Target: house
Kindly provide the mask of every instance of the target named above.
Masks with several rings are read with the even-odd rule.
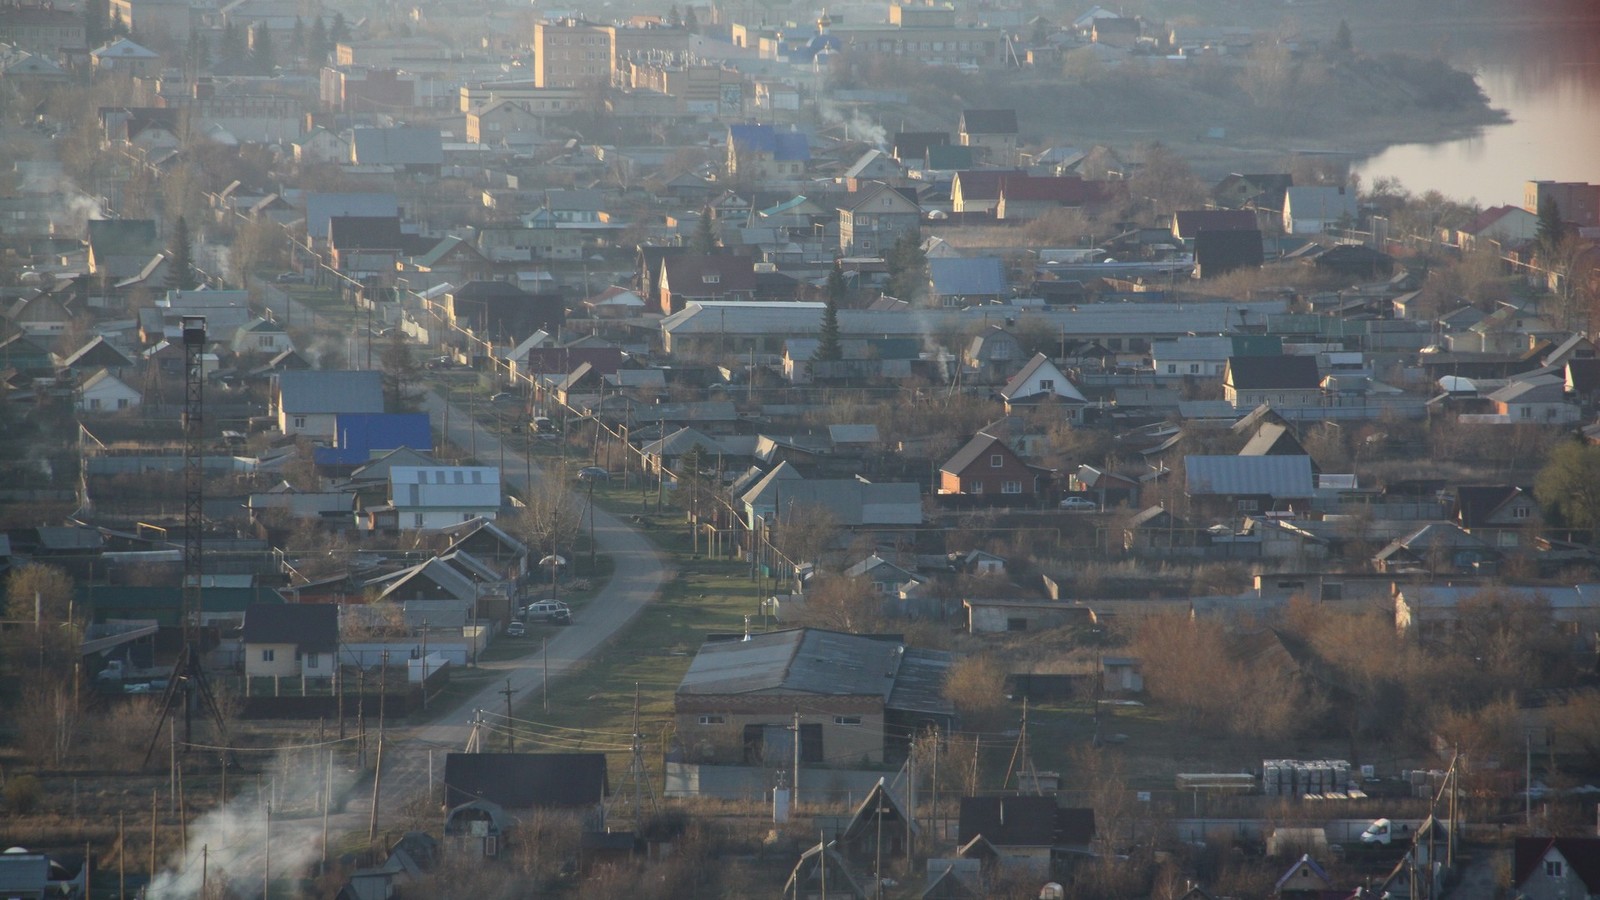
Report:
[[[947,653],[908,647],[896,637],[858,635],[812,628],[799,628],[751,634],[744,639],[709,638],[697,653],[674,696],[675,729],[684,749],[694,757],[708,761],[781,764],[794,758],[797,737],[801,764],[860,760],[873,764],[904,755],[910,736],[932,725],[947,729],[954,724],[954,710],[942,694],[942,684],[953,658]]]
[[[842,571],[845,578],[862,579],[870,583],[875,593],[892,597],[897,595],[904,584],[921,581],[915,573],[880,557],[875,553]]]
[[[449,808],[446,814],[443,828],[444,850],[451,854],[473,860],[497,858],[507,846],[517,823],[499,804],[483,799],[469,801]]]
[[[97,369],[108,369],[119,375],[125,370],[133,367],[134,363],[123,351],[114,346],[102,335],[96,335],[76,350],[56,361],[57,368],[80,373],[93,371]]]
[[[1201,230],[1194,239],[1195,276],[1199,278],[1213,278],[1241,269],[1259,268],[1264,261],[1264,247],[1262,234],[1258,229],[1243,230]]]
[[[916,200],[901,191],[879,183],[857,192],[838,208],[840,253],[846,256],[884,256],[903,236],[910,235],[919,240],[921,209]]]
[[[1030,502],[1040,494],[1041,479],[1049,477],[1050,471],[1026,463],[999,437],[980,431],[940,467],[939,494],[983,495],[1009,497]]]
[[[246,677],[281,677],[332,678],[336,670],[339,639],[338,606],[331,604],[255,604],[246,607],[241,635]]]
[[[1199,210],[1179,210],[1172,216],[1172,235],[1183,246],[1192,249],[1200,231],[1247,231],[1258,230],[1256,216],[1252,211],[1237,209],[1203,209]]]
[[[412,259],[411,264],[417,272],[425,273],[436,279],[458,284],[491,277],[496,267],[466,237],[448,236],[441,239],[425,253]]]
[[[739,496],[748,528],[759,528],[761,522],[780,523],[813,508],[825,510],[840,527],[851,528],[891,525],[917,525],[924,522],[920,486],[913,482],[875,483],[860,477],[844,479],[804,479],[788,462],[781,462]]]
[[[101,369],[83,381],[77,389],[77,408],[83,412],[103,412],[133,409],[140,406],[142,399],[141,393],[113,375],[109,369]]]
[[[231,343],[231,348],[235,354],[261,354],[269,356],[275,356],[287,350],[293,350],[293,343],[285,327],[271,319],[257,318],[235,330]]]
[[[1457,574],[1493,571],[1502,554],[1483,539],[1452,523],[1433,522],[1423,526],[1390,542],[1374,556],[1374,563],[1378,570],[1387,573],[1406,573]]]
[[[1015,109],[964,109],[961,114],[957,130],[960,146],[972,147],[984,162],[998,166],[1017,166],[1018,137],[1019,133],[1017,115]]]
[[[1089,36],[1092,43],[1120,49],[1130,49],[1137,45],[1142,34],[1142,25],[1139,18],[1117,16],[1095,18],[1090,28]]]
[[[375,278],[384,283],[390,282],[409,242],[402,233],[398,216],[333,216],[327,222],[328,265],[354,280]]]
[[[1464,250],[1471,250],[1480,246],[1505,249],[1533,240],[1537,236],[1538,224],[1538,214],[1515,206],[1504,205],[1487,208],[1467,223],[1454,229],[1452,241]]]
[[[435,127],[411,125],[397,125],[384,128],[358,128],[354,130],[350,161],[356,165],[390,167],[406,173],[437,176],[441,170],[444,158],[441,131]]]
[[[1293,864],[1277,881],[1274,886],[1274,895],[1281,900],[1319,900],[1335,889],[1334,882],[1327,872],[1307,853]]]
[[[150,219],[92,219],[87,223],[88,235],[88,260],[89,272],[98,277],[117,280],[138,274],[154,255],[161,254],[164,248],[158,234],[155,221]]]
[[[543,119],[520,104],[510,99],[502,99],[466,112],[465,137],[468,142],[501,148],[525,147],[534,143],[543,134]]]
[[[1511,424],[1565,425],[1577,422],[1582,418],[1581,408],[1567,399],[1564,378],[1552,375],[1539,375],[1531,378],[1516,380],[1491,393],[1488,398],[1494,407],[1493,417],[1496,423]],[[1484,421],[1480,416],[1473,421]]]
[[[951,211],[955,213],[994,213],[998,206],[1004,181],[1008,175],[1022,174],[1016,170],[994,169],[957,170],[951,181]]]
[[[1126,194],[1123,185],[1111,182],[1091,182],[1076,176],[1032,176],[1025,173],[1008,173],[1002,178],[994,210],[996,219],[1008,222],[1028,222],[1039,218],[1052,210],[1102,205]]]
[[[1530,541],[1540,521],[1540,510],[1537,501],[1527,492],[1515,485],[1462,485],[1452,489],[1453,505],[1452,521],[1466,531],[1499,548],[1506,549],[1519,547]]]
[[[1219,515],[1226,513],[1230,518],[1240,514],[1281,510],[1298,506],[1310,501],[1316,491],[1310,456],[1235,456],[1189,455],[1184,457],[1185,491],[1191,501],[1201,501]]]
[[[886,788],[884,778],[880,779],[857,805],[835,838],[835,844],[846,862],[870,872],[877,868],[877,860],[902,858],[910,855],[912,847],[921,830],[892,792]]]
[[[1588,900],[1600,897],[1600,837],[1544,837],[1516,837],[1513,855],[1512,887],[1518,896],[1530,900]]]
[[[999,325],[991,325],[972,338],[963,352],[963,367],[980,381],[1003,382],[1010,379],[1024,363],[1023,349],[1021,343],[1015,335]]]
[[[398,527],[405,529],[432,530],[450,526],[479,517],[493,520],[501,507],[500,468],[490,466],[395,466],[389,472],[389,500],[398,518]]]
[[[862,882],[840,852],[837,841],[818,842],[801,855],[784,886],[781,900],[868,900],[876,894],[862,887]],[[867,876],[870,885],[870,871]]]
[[[1199,556],[1210,542],[1204,530],[1194,528],[1188,521],[1175,515],[1161,506],[1152,506],[1143,510],[1128,521],[1123,532],[1123,545],[1125,550],[1134,556],[1154,558]]]
[[[1342,185],[1292,186],[1286,190],[1282,218],[1284,232],[1291,235],[1324,233],[1336,227],[1353,227],[1357,224],[1359,212],[1355,190]]]
[[[365,464],[394,450],[403,447],[429,454],[433,451],[430,417],[424,413],[335,413],[330,445],[313,447],[313,459],[318,467],[353,467]]]
[[[1212,189],[1212,198],[1218,206],[1231,209],[1251,208],[1281,215],[1285,193],[1293,183],[1292,175],[1284,173],[1256,173],[1248,174],[1232,173],[1220,180]]]
[[[481,338],[509,339],[529,335],[541,329],[552,335],[560,330],[565,320],[565,304],[559,294],[533,294],[505,281],[475,280],[446,291],[443,304],[446,317],[454,327],[468,329]]]
[[[1097,620],[1091,607],[1055,600],[1044,600],[1033,598],[973,598],[963,599],[962,604],[966,610],[968,632],[975,634],[1050,630],[1070,625],[1092,625]]]
[[[729,178],[759,183],[783,180],[796,180],[803,176],[811,157],[809,142],[804,132],[782,131],[772,124],[737,124],[728,126],[726,168]]]
[[[151,78],[161,75],[164,64],[162,55],[124,37],[89,52],[91,63],[96,72],[113,73],[141,78]]]
[[[846,170],[842,177],[848,185],[858,186],[875,181],[883,181],[900,178],[901,170],[894,157],[882,150],[874,148],[866,151]],[[852,187],[852,190],[859,190],[859,187]]]
[[[1095,838],[1094,810],[1081,808],[1061,808],[1054,797],[1028,796],[961,797],[957,839],[961,857],[984,859],[986,868],[999,877],[1050,877],[1065,863],[1068,853],[1086,853]]]
[[[275,377],[272,408],[280,433],[328,439],[334,434],[337,416],[342,413],[384,413],[383,373],[376,371],[330,370],[281,371]]]
[[[522,753],[452,753],[445,755],[444,766],[445,805],[453,807],[474,801],[488,801],[510,811],[553,810],[577,810],[597,814],[609,791],[606,754],[597,752]]]
[[[1036,353],[998,392],[999,398],[1005,403],[1008,415],[1016,407],[1035,405],[1046,402],[1054,402],[1068,406],[1068,418],[1076,418],[1087,401],[1086,397],[1044,353]]]
[[[692,303],[723,301],[749,301],[754,299],[757,283],[752,257],[729,254],[686,254],[663,258],[657,280],[658,292],[657,303],[662,312],[669,315]]]
[[[935,258],[927,260],[929,279],[928,302],[932,305],[950,308],[996,303],[1009,296],[1003,261],[998,257],[985,256],[964,258]]]
[[[949,145],[950,135],[946,132],[898,132],[893,136],[892,155],[903,164],[912,165],[925,159],[929,148]]]
[[[1228,358],[1223,376],[1225,400],[1237,410],[1254,409],[1264,403],[1281,408],[1316,405],[1321,397],[1321,386],[1315,357],[1291,355],[1275,356],[1232,356]]]

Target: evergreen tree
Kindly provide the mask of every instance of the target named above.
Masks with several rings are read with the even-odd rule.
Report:
[[[713,212],[710,206],[706,206],[702,211],[691,246],[692,250],[697,253],[704,254],[712,253],[719,245],[715,228]]]
[[[307,37],[307,32],[305,24],[301,17],[297,15],[292,28],[290,52],[296,58],[308,56]]]
[[[667,15],[666,22],[667,26],[674,28],[680,27],[683,23],[679,10],[675,2],[670,8]]]
[[[916,233],[907,233],[895,242],[886,260],[890,275],[888,293],[895,298],[914,303],[925,294],[927,285],[927,261]]]
[[[351,33],[348,25],[342,12],[336,12],[333,19],[329,35],[330,41],[335,44],[343,41],[347,41],[351,38]]]
[[[1351,30],[1346,20],[1341,18],[1333,43],[1335,49],[1342,55],[1348,55],[1353,49],[1353,40]]]
[[[169,267],[164,285],[170,290],[193,290],[199,287],[199,274],[194,265],[190,231],[185,217],[180,215],[176,223],[168,250],[169,254]]]
[[[186,63],[192,72],[203,72],[209,64],[209,47],[206,37],[197,29],[192,29],[190,33],[185,51]]]
[[[253,28],[251,43],[251,62],[254,69],[261,74],[271,75],[275,67],[274,54],[270,32],[265,22],[260,22]]]
[[[87,45],[93,49],[104,44],[109,33],[109,25],[110,15],[109,0],[87,0],[84,7],[84,17],[85,37]]]
[[[402,331],[397,327],[391,331],[388,342],[381,351],[382,385],[386,410],[397,413],[415,412],[420,408],[421,394],[417,387],[422,375],[422,371]]]
[[[226,63],[236,66],[240,60],[245,57],[246,49],[244,37],[236,23],[230,20],[225,26],[221,34],[219,48],[219,59]]]
[[[124,37],[130,35],[130,29],[123,19],[120,10],[114,10],[112,13],[109,38]]]
[[[1560,244],[1566,233],[1566,225],[1562,218],[1559,207],[1554,199],[1547,197],[1539,204],[1536,231],[1536,242],[1542,253],[1548,255]]]
[[[688,6],[685,11],[683,24],[685,29],[690,33],[699,34],[700,27],[697,15],[693,6]]]
[[[840,361],[843,355],[840,337],[840,328],[838,318],[838,307],[847,289],[841,265],[837,260],[828,278],[827,287],[828,297],[821,326],[815,358],[820,361]]]
[[[326,63],[330,53],[330,41],[326,23],[322,17],[318,16],[312,24],[308,45],[307,53],[313,65],[319,67]]]

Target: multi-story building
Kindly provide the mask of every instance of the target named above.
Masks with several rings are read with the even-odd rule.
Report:
[[[9,4],[0,8],[0,43],[7,43],[25,51],[52,57],[62,48],[83,48],[86,40],[83,14],[56,9],[51,6],[18,6]]]
[[[1600,225],[1600,185],[1577,182],[1559,182],[1543,180],[1525,182],[1523,207],[1526,211],[1537,214],[1545,201],[1553,201],[1563,221],[1585,227]]]
[[[920,236],[921,209],[918,204],[903,193],[886,185],[877,185],[853,194],[839,209],[839,251],[846,256],[884,256],[905,234]]]
[[[535,23],[535,87],[576,87],[609,82],[616,62],[616,30],[613,26],[600,25],[573,18],[566,18],[551,22]]]

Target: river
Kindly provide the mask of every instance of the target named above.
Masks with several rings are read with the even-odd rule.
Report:
[[[1526,35],[1500,40],[1469,41],[1453,61],[1477,71],[1479,83],[1493,107],[1508,113],[1507,123],[1488,126],[1469,136],[1437,143],[1397,145],[1354,166],[1365,185],[1382,176],[1394,176],[1414,194],[1434,190],[1459,201],[1473,200],[1484,206],[1522,203],[1524,181],[1540,179],[1600,183],[1600,29],[1587,19],[1557,38]]]

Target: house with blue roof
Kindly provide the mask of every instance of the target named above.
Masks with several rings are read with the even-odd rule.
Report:
[[[809,140],[803,132],[784,131],[771,124],[741,124],[728,126],[726,170],[730,178],[748,179],[757,182],[802,178],[811,159]]]
[[[336,413],[331,446],[314,448],[314,462],[319,467],[355,468],[402,447],[429,454],[433,450],[430,417],[424,413],[393,414],[389,413]]]
[[[929,300],[932,305],[951,307],[958,307],[1000,302],[1009,295],[1002,259],[996,257],[975,257],[971,258],[936,258],[928,260],[930,283]]]

